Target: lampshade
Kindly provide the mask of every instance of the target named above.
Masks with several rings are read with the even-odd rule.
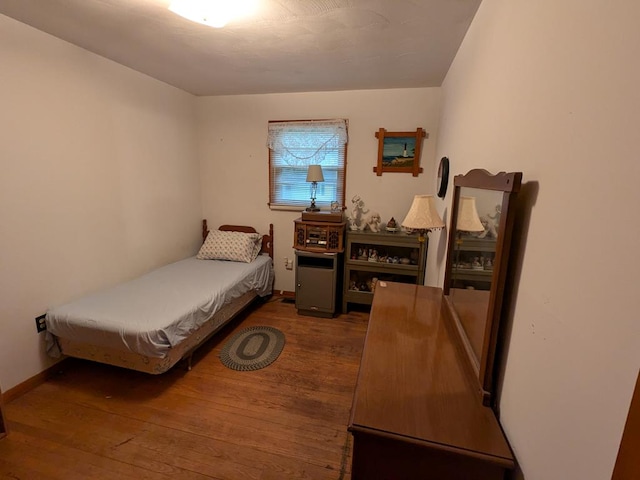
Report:
[[[459,231],[478,232],[484,231],[484,227],[481,222],[476,207],[476,198],[468,196],[460,196],[458,208],[458,213],[456,225],[456,229]]]
[[[323,182],[324,178],[322,170],[321,165],[309,165],[308,168],[306,180],[308,182]]]
[[[433,195],[416,195],[408,213],[401,225],[406,228],[417,230],[426,230],[443,228],[444,224],[435,207]]]

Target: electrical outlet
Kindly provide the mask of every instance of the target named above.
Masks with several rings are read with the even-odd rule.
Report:
[[[46,330],[47,329],[45,320],[46,314],[41,315],[35,318],[35,320],[38,334]]]

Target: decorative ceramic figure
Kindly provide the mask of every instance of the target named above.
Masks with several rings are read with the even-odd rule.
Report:
[[[477,234],[477,238],[489,238],[496,239],[498,235],[496,227],[494,220],[491,219],[486,216],[480,216],[480,220],[485,230],[478,235]]]
[[[380,215],[376,212],[374,212],[367,217],[366,222],[366,227],[372,232],[376,233],[380,231],[380,227],[381,219]]]
[[[495,212],[493,215],[487,214],[487,217],[492,220],[493,220],[495,225],[499,225],[500,221],[501,211],[501,206],[502,205],[498,204],[495,207]]]
[[[351,214],[349,218],[349,226],[350,230],[363,230],[365,225],[364,220],[364,216],[370,211],[365,206],[364,202],[359,195],[355,195],[352,199],[352,205]]]
[[[396,232],[397,230],[397,223],[393,216],[389,221],[386,226],[386,230],[390,232]]]

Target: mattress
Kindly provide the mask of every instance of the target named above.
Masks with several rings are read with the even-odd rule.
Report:
[[[150,357],[164,358],[171,348],[184,340],[227,303],[253,289],[261,297],[271,293],[273,276],[272,259],[266,255],[260,255],[253,262],[249,263],[214,260],[200,260],[193,257],[167,265],[135,279],[51,309],[46,314],[47,333],[72,340],[134,353]]]

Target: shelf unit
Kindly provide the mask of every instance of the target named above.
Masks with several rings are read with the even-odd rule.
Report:
[[[428,237],[424,237],[422,243],[418,234],[409,234],[402,232],[386,232],[352,231],[348,230],[346,234],[345,261],[343,287],[342,312],[347,313],[349,303],[371,305],[377,281],[390,281],[423,285],[424,281],[427,246]]]
[[[479,238],[471,236],[462,236],[456,240],[456,243],[452,268],[452,288],[472,288],[480,290],[489,290],[491,286],[491,282],[493,274],[493,269],[492,265],[495,260],[496,240],[494,239]]]

